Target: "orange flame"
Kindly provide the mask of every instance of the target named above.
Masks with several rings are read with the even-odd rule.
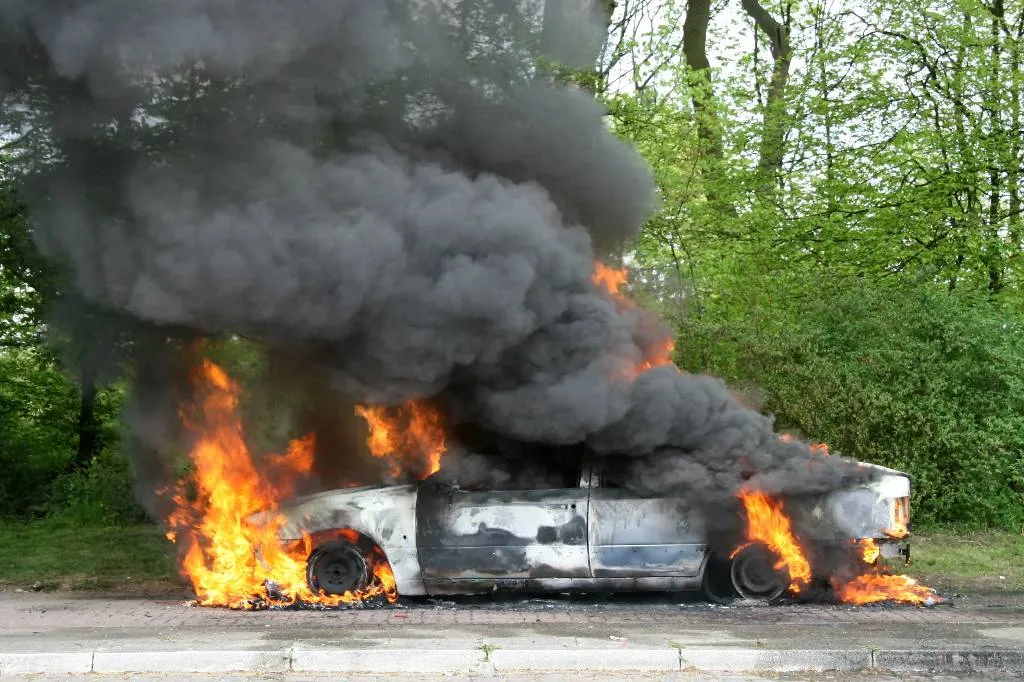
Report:
[[[813,455],[814,454],[825,456],[829,456],[831,453],[828,445],[824,443],[810,443],[808,447]],[[789,443],[794,441],[795,439],[793,435],[786,433],[778,434],[778,438],[783,442]]]
[[[830,451],[828,445],[824,443],[811,443],[810,446],[811,453],[824,456],[830,456]]]
[[[943,601],[931,588],[920,584],[914,579],[904,575],[867,573],[858,576],[843,584],[833,584],[840,602],[857,605],[887,601],[892,601],[904,603],[925,604],[937,603]]]
[[[790,577],[789,592],[797,595],[811,582],[812,568],[793,532],[791,521],[785,513],[781,501],[774,500],[762,492],[745,490],[738,493],[747,514],[747,542],[734,550],[731,559],[750,544],[761,543],[771,549],[777,556],[776,570],[786,569]],[[855,560],[859,563],[857,575],[850,579],[832,578],[830,582],[839,602],[857,605],[886,601],[920,604],[930,604],[944,601],[932,589],[907,576],[884,573],[884,567],[877,565],[882,551],[873,538],[854,540],[853,547],[859,552]],[[909,508],[905,498],[894,503],[894,517],[909,521]]]
[[[441,459],[447,448],[445,430],[442,417],[438,411],[421,401],[414,400],[397,407],[377,406],[356,406],[355,413],[366,421],[369,429],[367,445],[372,455],[387,462],[389,475],[395,480],[405,473],[409,473],[421,480],[438,471],[441,465]]]
[[[908,497],[892,499],[891,515],[891,526],[883,531],[889,536],[895,538],[903,538],[909,536],[909,520],[910,510]]]
[[[666,338],[649,351],[645,360],[641,363],[640,370],[642,372],[657,366],[672,364],[675,348],[675,341],[671,338]]]
[[[775,566],[776,570],[787,569],[790,579],[789,591],[794,594],[799,593],[811,580],[812,573],[810,563],[804,555],[792,531],[789,517],[784,513],[782,503],[772,499],[763,492],[744,490],[739,495],[747,514],[747,543],[737,548],[730,556],[734,557],[745,547],[755,543],[762,543],[772,550],[779,558]]]
[[[240,388],[214,363],[206,359],[198,369],[196,379],[205,394],[201,406],[202,428],[190,455],[194,471],[180,481],[173,499],[176,507],[168,519],[171,529],[167,536],[182,546],[182,571],[189,579],[201,605],[251,609],[263,605],[285,605],[300,602],[335,606],[384,595],[391,602],[397,598],[394,576],[382,553],[370,551],[366,558],[374,579],[366,590],[338,595],[314,594],[306,582],[306,560],[313,548],[313,539],[308,536],[294,546],[284,547],[278,534],[286,519],[277,511],[280,500],[291,494],[299,480],[310,471],[313,461],[313,436],[292,441],[286,453],[267,457],[265,474],[258,471],[245,442],[243,429],[237,411]],[[269,593],[268,584],[274,584],[274,596]],[[188,415],[183,415],[187,424],[193,424]],[[251,522],[254,515],[262,521]]]
[[[594,284],[603,288],[610,294],[617,297],[622,295],[621,290],[628,279],[628,270],[625,268],[613,268],[605,264],[598,261],[594,261],[594,270],[591,279]]]
[[[856,605],[888,601],[917,604],[932,604],[945,601],[930,588],[920,584],[909,576],[884,573],[882,568],[876,564],[881,550],[873,539],[867,538],[858,542],[862,550],[860,558],[866,571],[845,582],[837,579],[832,580],[833,588],[840,602]]]
[[[591,282],[609,294],[619,307],[632,308],[635,304],[622,293],[622,288],[628,280],[628,270],[624,268],[614,268],[598,261],[594,261]],[[645,356],[634,366],[623,368],[621,373],[628,381],[634,379],[637,375],[657,366],[672,364],[675,350],[675,340],[670,336],[658,342],[651,348],[645,349]]]
[[[866,538],[858,542],[862,549],[862,559],[865,564],[874,564],[880,556],[880,549],[872,538]]]

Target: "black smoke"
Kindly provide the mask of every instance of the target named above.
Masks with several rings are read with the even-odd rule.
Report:
[[[839,457],[814,463],[804,443],[779,441],[769,418],[742,407],[719,380],[660,365],[633,378],[632,370],[655,356],[671,332],[650,314],[619,302],[591,281],[594,257],[632,238],[655,205],[651,173],[637,153],[610,133],[596,99],[551,77],[550,60],[577,66],[593,60],[602,35],[601,11],[566,1],[557,12],[534,0],[0,0],[0,85],[6,106],[29,107],[51,141],[35,214],[39,247],[64,265],[81,297],[149,327],[140,357],[138,400],[130,412],[144,472],[159,471],[178,397],[166,378],[179,364],[166,358],[192,336],[241,335],[258,341],[307,375],[318,421],[329,421],[334,400],[390,403],[425,397],[444,405],[450,422],[493,435],[494,449],[507,453],[501,476],[515,476],[517,452],[540,446],[607,457],[626,484],[644,493],[676,491],[707,500],[731,499],[741,485],[755,485],[773,492],[815,492],[865,476]],[[345,457],[339,448],[325,448],[319,457]]]

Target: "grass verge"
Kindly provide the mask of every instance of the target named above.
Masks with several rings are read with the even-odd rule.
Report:
[[[0,585],[24,587],[39,591],[59,590],[119,591],[127,587],[129,591],[158,592],[173,589],[178,580],[175,572],[173,547],[157,527],[150,525],[105,526],[83,525],[60,519],[50,519],[36,522],[0,521]]]
[[[951,528],[939,529],[930,528],[913,534],[911,538],[912,562],[906,572],[935,587],[965,592],[1024,591],[1024,534],[1005,531],[985,530],[981,531]]]

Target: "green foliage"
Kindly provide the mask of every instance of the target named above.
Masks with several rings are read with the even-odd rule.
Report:
[[[851,456],[904,469],[915,477],[915,519],[1019,528],[1024,518],[1024,344],[1021,340],[1024,304],[1019,274],[1022,257],[1024,46],[1013,32],[1024,24],[1024,8],[969,0],[929,0],[923,5],[898,1],[847,9],[816,2],[763,7],[790,25],[793,60],[780,99],[769,101],[780,74],[766,36],[737,21],[713,20],[707,36],[711,70],[692,74],[678,51],[678,28],[670,24],[628,29],[633,88],[608,95],[611,124],[653,164],[663,204],[625,256],[633,267],[633,295],[659,309],[680,331],[678,356],[689,370],[720,374],[789,428]],[[765,141],[783,131],[783,163],[766,178]],[[671,0],[664,16],[686,11],[687,3]],[[715,124],[700,133],[701,116]]]
[[[49,507],[50,516],[67,518],[84,525],[112,525],[125,522],[145,522],[149,517],[136,500],[132,484],[133,476],[125,457],[116,445],[103,449],[86,470],[63,475],[53,483]]]
[[[825,442],[844,455],[900,469],[912,474],[915,491],[915,520],[922,522],[962,522],[978,526],[1019,527],[1024,520],[1024,399],[1024,343],[1019,322],[1009,322],[997,303],[916,287],[874,289],[857,280],[839,279],[818,285],[813,297],[807,295],[811,282],[792,292],[777,291],[744,316],[732,316],[728,307],[710,309],[702,319],[687,318],[681,325],[680,351],[688,368],[716,373],[739,385],[753,384],[760,388],[765,409],[777,415],[777,425]]]
[[[99,426],[98,440],[103,450],[84,470],[73,471],[72,464],[77,446],[77,423],[79,402],[76,388],[49,355],[32,348],[0,350],[0,471],[0,517],[23,517],[68,512],[93,521],[140,518],[131,491],[131,476],[119,447],[120,435],[119,412],[124,399],[124,386],[112,386],[97,395],[96,415]]]
[[[0,350],[0,472],[0,517],[44,513],[49,495],[49,487],[58,473],[66,468],[75,448],[75,424],[77,405],[75,390],[52,360],[36,350]]]

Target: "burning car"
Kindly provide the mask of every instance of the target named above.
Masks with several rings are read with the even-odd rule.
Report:
[[[899,471],[847,461],[859,475],[847,484],[773,496],[756,487],[740,490],[726,509],[697,494],[640,494],[614,459],[580,451],[553,456],[531,447],[536,466],[509,465],[505,455],[480,455],[467,448],[446,449],[436,422],[410,406],[405,417],[415,427],[401,434],[422,442],[415,483],[353,487],[296,497],[296,485],[310,475],[315,441],[312,435],[292,441],[286,452],[254,459],[247,446],[237,408],[239,388],[220,367],[208,361],[200,367],[207,391],[201,406],[206,424],[190,454],[194,468],[175,489],[167,536],[179,546],[181,571],[190,580],[200,605],[249,609],[270,606],[314,605],[328,607],[416,595],[490,592],[499,589],[546,591],[672,591],[699,588],[715,601],[734,597],[770,601],[782,595],[818,595],[823,586],[842,603],[861,604],[882,601],[928,603],[939,600],[930,589],[905,576],[885,573],[878,558],[908,557],[910,479]],[[821,449],[804,464],[812,468],[836,464]],[[380,424],[379,441],[393,442]],[[743,526],[724,531],[731,519]]]
[[[311,593],[337,597],[372,592],[385,561],[398,592],[404,595],[468,594],[504,590],[553,591],[669,591],[701,589],[714,601],[735,596],[767,601],[814,581],[827,581],[829,576],[804,575],[770,538],[752,537],[727,557],[716,557],[707,540],[708,519],[703,509],[682,497],[644,497],[616,484],[597,459],[586,459],[580,467],[530,487],[515,485],[492,486],[454,479],[443,470],[416,484],[351,488],[324,492],[294,500],[276,511],[282,544],[302,547],[296,554],[308,556],[305,575]],[[909,557],[908,535],[910,480],[904,473],[867,464],[873,471],[872,482],[858,487],[783,500],[788,513],[819,520],[823,536],[801,538],[812,546],[872,547],[867,559]]]

